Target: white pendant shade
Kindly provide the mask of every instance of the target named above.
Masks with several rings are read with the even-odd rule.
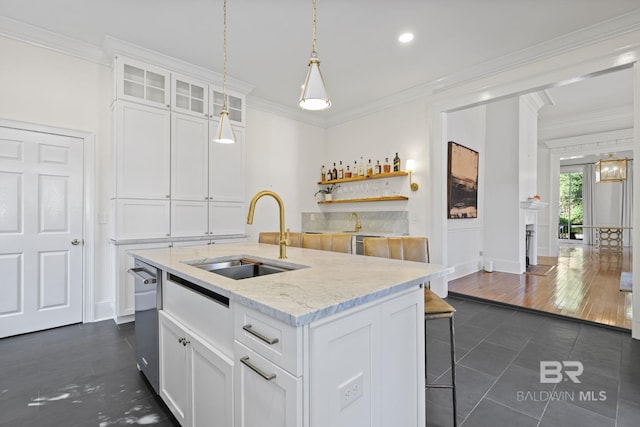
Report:
[[[299,101],[299,105],[302,109],[316,111],[327,109],[331,106],[331,102],[329,99],[321,72],[319,67],[320,61],[316,58],[311,58],[309,62],[309,66],[306,78]]]
[[[218,143],[223,143],[228,144],[235,143],[236,139],[235,134],[230,122],[227,111],[222,111],[220,116],[220,120],[217,131],[214,141]]]

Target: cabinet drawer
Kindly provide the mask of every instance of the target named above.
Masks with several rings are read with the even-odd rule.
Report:
[[[302,376],[302,327],[297,328],[286,324],[266,315],[238,304],[235,308],[234,332],[235,340],[243,344],[262,356],[278,365],[297,377]]]
[[[189,283],[180,278],[168,274],[163,283],[163,310],[170,314],[184,325],[196,333],[206,341],[229,357],[233,356],[233,333],[229,326],[233,320],[232,310],[229,305],[225,305],[188,287]]]

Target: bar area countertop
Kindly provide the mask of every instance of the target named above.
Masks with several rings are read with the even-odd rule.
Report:
[[[408,289],[453,272],[454,268],[433,264],[429,264],[292,247],[287,247],[287,259],[278,260],[278,246],[258,243],[233,243],[186,247],[178,247],[131,251],[132,255],[169,273],[190,281],[203,288],[220,294],[238,303],[294,326],[299,326]],[[222,261],[230,259],[247,258],[275,266],[294,268],[289,271],[237,280],[220,275],[191,265]]]

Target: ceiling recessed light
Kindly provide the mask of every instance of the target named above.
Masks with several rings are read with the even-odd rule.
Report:
[[[413,33],[408,32],[400,35],[398,39],[400,43],[407,43],[413,40],[414,38],[414,37]]]

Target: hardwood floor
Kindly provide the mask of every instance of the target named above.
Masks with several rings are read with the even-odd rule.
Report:
[[[449,291],[455,294],[465,295],[580,319],[631,330],[632,296],[631,292],[619,292],[620,274],[624,271],[631,271],[631,248],[625,248],[623,254],[599,254],[592,246],[577,244],[561,244],[558,258],[538,257],[538,265],[554,265],[547,275],[522,274],[522,275],[498,272],[488,273],[481,271],[449,282]]]

